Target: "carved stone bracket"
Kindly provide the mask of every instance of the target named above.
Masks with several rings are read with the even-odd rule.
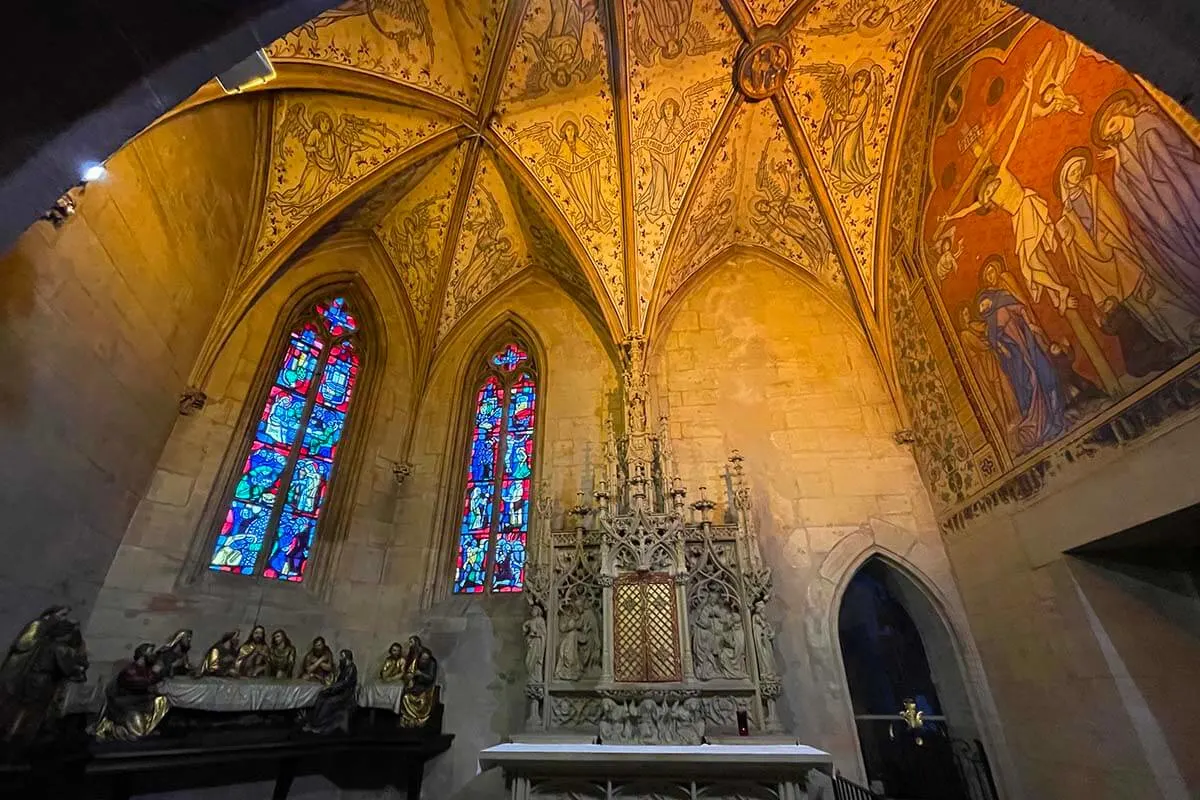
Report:
[[[205,407],[208,398],[204,391],[196,387],[189,387],[180,395],[178,407],[180,416],[189,416],[201,410]]]
[[[911,445],[915,443],[916,439],[915,432],[911,429],[906,428],[897,430],[893,434],[893,438],[896,444],[901,445]]]
[[[414,469],[411,463],[407,463],[393,462],[392,467],[393,479],[398,487],[403,485],[412,474]]]

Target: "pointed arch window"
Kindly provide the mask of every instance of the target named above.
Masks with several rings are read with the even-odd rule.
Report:
[[[278,366],[261,402],[262,411],[246,445],[240,471],[220,520],[209,566],[212,570],[301,583],[328,499],[340,445],[360,372],[359,323],[344,297],[333,296],[313,304],[291,329]]]
[[[511,340],[498,349],[489,351],[474,390],[472,425],[460,522],[454,593],[517,592],[523,590],[535,446],[538,393],[537,373],[527,347]]]

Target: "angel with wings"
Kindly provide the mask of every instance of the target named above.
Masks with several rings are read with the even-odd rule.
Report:
[[[692,269],[701,260],[717,249],[726,239],[733,226],[736,213],[734,187],[738,173],[736,150],[732,150],[728,161],[718,179],[717,188],[708,200],[700,202],[698,209],[691,214],[690,224],[684,227],[677,250],[677,257],[671,259],[684,269]]]
[[[821,217],[809,209],[797,193],[793,184],[793,171],[799,176],[798,170],[782,160],[771,165],[768,148],[763,150],[756,171],[756,191],[753,203],[754,215],[751,222],[760,235],[768,241],[777,241],[776,234],[783,234],[785,245],[789,242],[800,248],[802,264],[818,275],[824,275],[830,263],[832,244]]]
[[[868,136],[876,128],[882,108],[883,86],[885,79],[882,67],[864,58],[850,68],[832,63],[816,64],[800,68],[796,72],[816,75],[827,109],[818,133],[818,140],[824,153],[829,156],[829,169],[832,187],[840,193],[859,196],[877,177],[868,160],[866,149]]]
[[[435,197],[426,199],[415,206],[411,212],[404,216],[403,220],[388,233],[387,239],[393,258],[407,285],[411,287],[424,284],[423,278],[431,269],[432,256],[429,249],[428,233],[432,230],[443,227],[444,221],[437,216],[437,206],[439,199]]]
[[[595,0],[550,0],[550,20],[540,35],[525,33],[522,40],[534,53],[526,78],[526,85],[521,99],[534,99],[556,88],[565,88],[575,81],[586,83],[601,74],[604,62],[604,54],[594,27],[589,28],[588,23],[596,19],[597,7]]]
[[[463,227],[475,236],[468,262],[461,271],[452,281],[454,295],[461,298],[465,293],[471,302],[487,283],[485,276],[504,277],[516,263],[517,255],[513,251],[513,241],[505,232],[505,220],[495,196],[485,187],[481,187],[479,214],[468,214]]]
[[[648,154],[650,161],[650,179],[644,191],[636,200],[635,207],[653,221],[678,212],[678,207],[674,200],[688,150],[702,131],[701,116],[707,94],[716,87],[725,85],[727,78],[713,78],[685,89],[682,95],[674,88],[667,88],[660,93],[657,101],[651,100],[641,117],[633,138],[634,151]]]
[[[300,142],[305,159],[304,166],[295,184],[289,188],[271,193],[269,199],[277,203],[282,214],[291,217],[305,216],[317,208],[335,188],[348,181],[347,171],[353,156],[371,147],[378,147],[397,135],[384,124],[349,114],[341,114],[335,124],[331,114],[323,110],[314,112],[310,120],[305,103],[295,103],[289,107],[275,135],[273,150],[278,160],[286,164],[286,156],[289,140]]]
[[[897,32],[916,22],[929,4],[929,0],[910,0],[898,4],[884,0],[850,0],[840,9],[835,17],[828,23],[807,28],[797,27],[793,33],[814,37],[841,36],[853,33],[870,38],[886,32]]]
[[[1056,113],[1063,112],[1079,115],[1084,113],[1079,100],[1076,96],[1067,94],[1064,87],[1074,71],[1083,47],[1079,41],[1070,36],[1065,36],[1065,52],[1062,58],[1051,68],[1044,73],[1039,83],[1037,99],[1032,108],[1031,117],[1037,119]]]
[[[644,0],[634,7],[630,39],[637,62],[645,66],[653,65],[658,55],[665,61],[671,61],[683,55],[701,55],[722,47],[726,44],[712,36],[700,21],[692,19],[693,0]]]
[[[569,194],[568,216],[574,218],[582,232],[608,230],[615,216],[604,194],[605,171],[612,168],[611,138],[598,120],[588,114],[583,117],[582,131],[578,119],[571,113],[561,116],[557,130],[551,122],[536,123],[523,129],[516,136],[517,141],[531,139],[540,145],[545,154],[535,160],[539,167],[549,170],[559,178]]]
[[[318,37],[318,29],[349,18],[366,17],[372,26],[384,36],[394,42],[400,49],[406,49],[411,40],[419,38],[423,40],[432,62],[434,54],[433,28],[425,0],[350,0],[342,5],[324,13],[302,26],[296,33],[303,32],[315,41]]]

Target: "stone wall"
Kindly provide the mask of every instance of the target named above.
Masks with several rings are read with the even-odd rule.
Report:
[[[1031,501],[1003,503],[947,537],[947,549],[1027,797],[1092,798],[1104,786],[1107,796],[1185,798],[1200,792],[1200,701],[1192,687],[1200,651],[1200,601],[1193,578],[1185,577],[1164,589],[1068,555],[1063,552],[1200,501],[1200,488],[1190,479],[1200,438],[1200,421],[1195,420],[1145,441],[1063,469]]]
[[[138,506],[85,630],[98,682],[140,641],[159,641],[179,627],[193,627],[198,651],[231,626],[247,631],[257,618],[270,628],[285,627],[298,647],[320,633],[334,646],[354,649],[362,670],[369,674],[390,642],[419,630],[439,659],[445,690],[445,729],[457,735],[454,748],[429,769],[427,797],[449,797],[475,778],[478,751],[519,730],[524,721],[523,596],[471,597],[446,595],[453,577],[452,541],[463,463],[458,426],[466,409],[466,368],[483,338],[501,324],[515,319],[532,333],[541,363],[539,470],[562,503],[572,501],[592,452],[584,443],[600,440],[601,410],[616,388],[616,370],[593,324],[555,283],[530,278],[485,305],[443,342],[422,385],[408,318],[377,254],[360,239],[327,244],[294,266],[254,305],[221,352],[206,390],[210,398],[203,412],[179,419],[161,456],[151,488]],[[357,483],[357,491],[327,599],[298,586],[272,586],[242,576],[214,575],[218,580],[190,581],[189,552],[208,539],[205,510],[231,448],[240,447],[235,427],[277,319],[297,291],[335,273],[350,273],[372,294],[381,312],[387,358]],[[385,797],[389,794],[342,792],[318,777],[296,782],[298,797]],[[224,788],[211,796],[258,798],[267,790],[258,784]],[[394,482],[392,464],[411,461],[413,474],[401,487]],[[210,795],[200,790],[176,796],[199,799]]]
[[[79,212],[58,230],[45,222],[35,223],[0,261],[0,323],[6,358],[0,388],[3,529],[0,538],[5,554],[0,570],[0,637],[7,642],[21,624],[51,602],[71,602],[85,619],[178,413],[178,397],[235,267],[245,222],[249,218],[256,121],[253,104],[241,100],[174,119],[132,142],[109,160],[106,180],[89,185],[79,199]]]
[[[655,378],[669,408],[679,471],[693,501],[704,484],[713,500],[725,499],[720,473],[731,449],[738,449],[746,458],[764,558],[774,571],[777,647],[786,670],[782,714],[785,727],[806,742],[832,751],[841,769],[858,775],[859,759],[837,636],[837,610],[843,588],[859,565],[871,554],[881,554],[913,576],[954,629],[960,665],[978,712],[987,717],[986,693],[929,501],[910,451],[892,439],[898,427],[895,411],[870,350],[858,327],[812,286],[778,268],[741,256],[702,278],[675,306],[662,335],[653,345]],[[971,717],[958,719],[958,734],[993,739],[995,735]]]

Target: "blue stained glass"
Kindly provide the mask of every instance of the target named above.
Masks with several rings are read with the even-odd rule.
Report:
[[[333,457],[340,441],[359,368],[359,358],[350,342],[343,341],[332,346],[319,375],[324,345],[319,325],[307,321],[291,333],[285,354],[267,398],[222,527],[219,532],[209,567],[215,570],[254,575],[256,563],[269,538],[273,539],[263,576],[295,582],[302,580],[333,470]],[[323,324],[334,337],[356,332],[358,324],[341,297],[315,306]],[[270,530],[272,511],[281,495],[287,498],[274,530]],[[301,438],[301,423],[308,408],[312,409]]]
[[[253,574],[256,560],[265,540],[267,527],[271,513],[270,508],[234,500],[227,512],[225,520],[219,533],[210,566],[214,570],[248,574]]]
[[[332,463],[328,460],[309,458],[299,458],[292,476],[287,498],[288,506],[309,514],[316,514],[320,509],[327,490],[327,485]]]
[[[335,411],[318,405],[314,407],[305,431],[300,451],[302,455],[329,459],[333,458],[343,430],[346,416],[344,412]]]
[[[344,412],[348,409],[352,387],[357,373],[358,357],[353,351],[352,344],[342,343],[331,348],[329,360],[325,368],[318,391],[317,402],[328,407]]]
[[[454,587],[454,593],[478,593],[483,592],[486,578],[486,560],[488,545],[488,536],[479,537],[469,534],[463,534],[460,538],[460,543]]]
[[[502,350],[492,356],[491,361],[493,365],[502,369],[507,372],[513,372],[520,363],[528,359],[527,353],[514,344],[510,343]]]
[[[280,518],[276,538],[266,567],[263,572],[264,577],[295,582],[301,582],[303,575],[310,552],[317,518],[299,513],[290,505],[285,505]]]
[[[493,579],[493,592],[517,592],[522,590],[525,573],[525,560],[526,556],[525,535],[501,535],[496,542],[495,568]]]
[[[530,375],[524,372],[512,387],[507,410],[507,426],[504,447],[504,473],[502,482],[492,589],[498,592],[514,592],[523,589],[533,458],[536,388]]]
[[[318,364],[322,347],[321,342],[315,338],[317,330],[309,323],[299,332],[293,334],[284,356],[283,364],[277,375],[275,384],[300,394],[307,394]],[[307,337],[311,333],[312,338]]]
[[[266,405],[257,430],[256,439],[261,442],[290,448],[298,436],[301,421],[306,403],[305,398],[277,387],[271,387]]]
[[[287,451],[257,441],[252,443],[250,453],[244,466],[242,475],[234,491],[234,499],[272,506],[279,491],[279,480],[286,466],[288,455]]]
[[[315,310],[323,319],[328,327],[331,335],[338,336],[358,330],[358,324],[354,317],[350,314],[346,306],[344,298],[336,298],[329,301],[318,303]]]
[[[493,505],[493,485],[489,484],[474,484],[469,487],[464,504],[462,527],[462,533],[487,533],[490,527]]]

